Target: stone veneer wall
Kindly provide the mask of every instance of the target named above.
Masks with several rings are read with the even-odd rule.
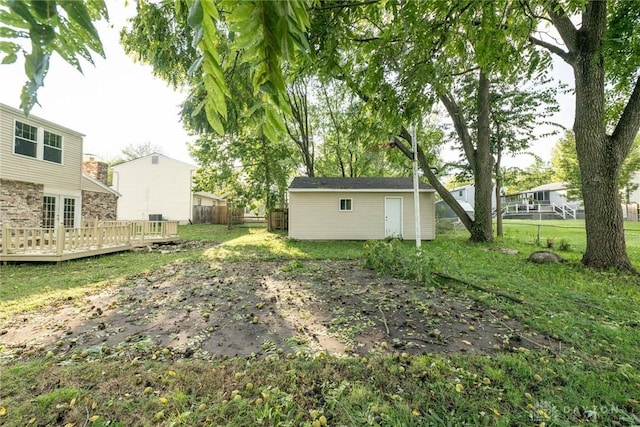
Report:
[[[88,191],[82,191],[82,218],[85,220],[98,220],[109,221],[117,219],[117,197],[113,194]]]
[[[15,227],[41,227],[43,210],[42,205],[43,201],[44,185],[38,184],[9,180],[0,179],[0,223]]]
[[[89,176],[106,185],[107,185],[108,171],[108,164],[103,162],[95,161],[85,161],[82,165],[83,169],[83,173]]]

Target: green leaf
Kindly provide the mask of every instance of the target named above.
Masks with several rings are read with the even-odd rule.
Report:
[[[35,48],[34,48],[31,54],[25,55],[25,71],[29,79],[38,87],[44,86],[44,78],[48,70],[50,55]]]
[[[59,0],[61,6],[67,14],[70,20],[78,24],[95,40],[99,42],[99,35],[93,23],[86,6],[83,2],[74,0]],[[99,52],[103,57],[104,55],[100,44],[98,54]],[[89,39],[85,41],[91,40]]]
[[[11,64],[17,60],[17,52],[19,52],[21,48],[17,43],[5,41],[0,41],[0,51],[6,55],[1,62],[4,64]]]
[[[9,0],[8,5],[11,10],[21,17],[27,22],[32,25],[37,25],[37,22],[32,15],[27,5],[23,1],[15,0]]]
[[[52,42],[56,36],[55,31],[53,27],[48,25],[37,24],[33,25],[29,32],[31,40],[35,43],[41,46],[45,46]]]
[[[57,6],[55,0],[31,0],[31,4],[33,5],[33,9],[40,18],[46,19],[50,19],[57,15]]]
[[[190,5],[189,12],[187,20],[188,23],[192,28],[197,29],[202,26],[203,14],[203,9],[200,0],[196,0]]]
[[[205,110],[209,123],[214,130],[216,132],[220,135],[224,135],[224,127],[221,122],[219,114],[215,105],[214,105],[209,99],[205,105]]]
[[[26,32],[22,31],[18,31],[14,29],[6,27],[0,27],[0,37],[5,38],[26,38],[30,35]]]

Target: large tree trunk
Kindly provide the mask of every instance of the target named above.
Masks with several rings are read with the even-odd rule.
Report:
[[[490,149],[490,109],[489,92],[490,82],[485,74],[482,70],[479,75],[478,86],[477,111],[478,128],[477,133],[477,142],[474,159],[474,193],[475,197],[474,216],[474,222],[471,233],[470,240],[478,242],[492,241],[492,176],[493,160]]]
[[[603,41],[607,26],[607,2],[603,0],[589,0],[583,10],[581,27],[577,28],[561,5],[554,1],[547,4],[547,14],[563,40],[566,49],[548,42],[530,36],[531,41],[559,56],[573,68],[575,81],[576,105],[574,129],[577,153],[580,169],[586,225],[587,245],[582,261],[587,266],[597,268],[616,268],[622,270],[634,270],[627,255],[619,193],[620,167],[628,155],[635,136],[640,128],[640,76],[636,81],[634,90],[611,136],[607,136],[605,124],[605,78]]]
[[[627,255],[624,234],[624,229],[619,192],[619,178],[621,165],[625,157],[621,149],[625,144],[617,144],[606,135],[605,122],[605,78],[604,61],[601,53],[602,40],[606,19],[606,3],[593,2],[587,6],[588,12],[583,15],[585,31],[578,31],[576,41],[577,55],[573,64],[576,95],[576,109],[574,127],[577,154],[580,167],[582,190],[585,212],[587,247],[582,260],[583,264],[597,268],[608,268],[613,267],[623,270],[631,270],[632,266]]]
[[[492,205],[491,207],[493,157],[491,156],[490,137],[490,100],[489,95],[490,83],[484,71],[480,70],[478,81],[477,110],[477,140],[474,146],[471,134],[461,108],[456,102],[451,93],[443,92],[438,93],[439,98],[444,105],[452,120],[457,134],[460,139],[465,155],[472,169],[474,176],[474,219],[470,222],[471,227],[467,227],[470,233],[470,240],[476,242],[483,242],[492,241]]]
[[[587,247],[582,260],[585,265],[597,268],[606,268],[613,267],[624,270],[631,270],[632,266],[627,255],[624,234],[624,228],[619,191],[619,178],[621,165],[624,158],[617,147],[606,134],[604,123],[605,112],[604,71],[603,59],[598,52],[600,45],[595,45],[584,35],[578,39],[579,53],[573,66],[574,70],[576,95],[576,111],[574,125],[577,155],[580,167],[582,190],[585,212]]]

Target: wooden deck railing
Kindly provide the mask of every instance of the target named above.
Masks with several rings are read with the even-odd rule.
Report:
[[[56,261],[125,250],[157,242],[170,242],[178,239],[178,221],[104,221],[83,224],[83,227],[68,229],[62,226],[54,229],[32,228],[14,228],[3,224],[0,254],[0,260],[7,261],[23,260],[28,261]]]

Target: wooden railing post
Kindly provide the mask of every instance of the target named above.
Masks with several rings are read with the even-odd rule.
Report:
[[[103,244],[103,228],[97,220],[95,223],[95,233],[97,241],[97,246],[98,248],[102,248]]]
[[[65,243],[66,235],[65,228],[63,224],[58,225],[57,233],[57,237],[56,235],[57,241],[56,253],[58,256],[62,255],[65,247]]]
[[[11,241],[10,230],[7,224],[5,222],[2,227],[2,254],[6,255],[8,253],[8,249]]]

